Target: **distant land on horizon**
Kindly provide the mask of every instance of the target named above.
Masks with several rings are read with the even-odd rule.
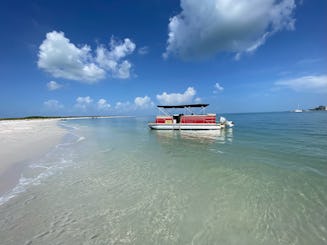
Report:
[[[108,116],[33,116],[19,117],[1,118],[0,117],[0,121],[3,120],[26,120],[43,119],[88,119],[107,118],[121,118],[134,117],[132,116],[123,116],[115,115],[112,115]]]

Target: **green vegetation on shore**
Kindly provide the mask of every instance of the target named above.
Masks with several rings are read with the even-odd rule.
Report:
[[[50,117],[42,116],[30,116],[26,117],[20,117],[14,118],[16,117],[10,118],[0,118],[0,120],[22,120],[37,119],[52,119],[61,118],[63,117],[59,117],[49,116]]]
[[[315,111],[327,111],[327,106],[323,106],[321,105],[315,108],[311,109],[308,110]]]
[[[0,118],[0,120],[25,120],[42,119],[63,119],[86,118],[97,118],[112,117],[110,116],[26,116],[28,117],[6,118]]]

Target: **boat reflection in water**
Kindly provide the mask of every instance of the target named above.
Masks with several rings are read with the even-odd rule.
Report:
[[[207,144],[214,144],[212,143],[224,144],[227,142],[232,142],[233,135],[233,131],[232,127],[224,130],[200,130],[202,131],[194,130],[163,130],[149,131],[153,134],[156,135],[159,141],[163,143],[169,143],[173,140],[179,140],[188,141],[196,143]]]

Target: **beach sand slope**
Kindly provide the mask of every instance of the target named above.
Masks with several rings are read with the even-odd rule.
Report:
[[[2,194],[17,184],[22,170],[24,166],[24,164],[41,157],[53,147],[60,142],[65,133],[65,129],[58,126],[58,119],[44,119],[40,120],[16,120],[0,121],[0,194]]]

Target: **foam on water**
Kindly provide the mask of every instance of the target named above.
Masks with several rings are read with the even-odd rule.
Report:
[[[78,129],[78,127],[71,126],[62,124],[59,124],[69,130],[65,137],[63,141],[55,146],[38,161],[36,162],[28,163],[28,168],[22,173],[17,185],[11,190],[1,196],[0,197],[0,206],[7,202],[11,199],[15,197],[19,194],[25,192],[29,186],[34,185],[39,185],[43,181],[49,177],[65,168],[73,165],[74,161],[71,156],[72,152],[72,146],[84,140],[86,138],[75,133]]]

